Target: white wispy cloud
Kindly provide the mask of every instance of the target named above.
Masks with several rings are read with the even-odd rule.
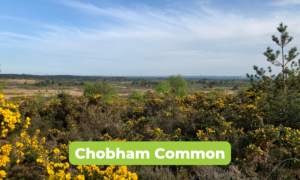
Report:
[[[39,41],[42,39],[38,38],[34,37],[35,36],[30,36],[16,33],[10,32],[1,32],[0,30],[0,35],[5,36],[15,37],[25,39],[35,40]]]
[[[271,5],[276,6],[280,6],[295,5],[300,5],[300,0],[276,0],[278,1],[274,1],[269,4]]]
[[[57,1],[65,7],[79,10],[83,17],[92,17],[96,20],[89,19],[90,26],[68,25],[64,23],[58,24],[46,22],[34,23],[38,30],[33,28],[31,35],[13,32],[0,31],[1,46],[13,51],[12,47],[15,43],[15,49],[23,53],[23,57],[4,54],[8,58],[15,59],[22,64],[21,59],[25,57],[32,64],[37,61],[41,61],[47,64],[48,72],[61,74],[62,69],[67,74],[100,75],[106,74],[123,75],[167,75],[180,73],[184,75],[196,75],[200,73],[204,75],[240,75],[252,71],[252,65],[256,64],[264,66],[268,65],[262,53],[268,45],[272,46],[271,35],[278,34],[276,28],[281,21],[289,26],[288,30],[295,38],[291,46],[300,46],[300,36],[299,27],[300,17],[296,16],[296,11],[271,12],[267,15],[258,18],[214,8],[204,1],[194,7],[187,10],[183,7],[174,8],[174,3],[171,7],[156,9],[146,5],[140,5],[134,8],[127,8],[119,6],[109,7],[99,7],[95,5],[72,0]],[[101,17],[105,17],[106,21],[97,22]],[[23,18],[11,18],[12,21],[19,21]]]

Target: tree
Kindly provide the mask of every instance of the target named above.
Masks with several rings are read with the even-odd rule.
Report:
[[[94,92],[94,85],[91,83],[89,83],[85,85],[84,91],[83,95],[86,96],[89,94],[93,94]]]
[[[251,103],[261,107],[265,111],[264,113],[268,115],[262,119],[266,122],[277,126],[281,124],[291,127],[296,128],[300,128],[299,120],[300,114],[300,73],[299,75],[300,67],[300,58],[298,63],[292,60],[296,58],[299,53],[296,53],[297,49],[296,47],[291,48],[288,55],[284,55],[283,49],[293,38],[289,36],[286,31],[287,27],[280,23],[277,29],[281,34],[280,40],[273,35],[272,39],[275,43],[281,47],[281,52],[278,50],[275,54],[269,46],[264,54],[267,58],[267,61],[271,62],[273,65],[281,67],[281,73],[277,74],[272,74],[272,69],[269,65],[268,70],[270,76],[265,75],[267,71],[254,65],[253,67],[256,72],[255,76],[247,74],[247,76],[250,80],[252,87],[246,90],[250,99],[249,104]],[[279,57],[282,52],[282,62],[276,59]],[[290,68],[286,65],[291,61]],[[254,77],[258,79],[254,81]]]
[[[161,81],[163,82],[159,83],[155,90],[158,92],[170,91],[172,89],[170,83],[167,81]]]
[[[169,91],[174,89],[176,94],[182,97],[188,94],[188,88],[187,83],[179,73],[177,76],[173,75],[166,79],[166,81],[162,81],[156,88],[157,93],[158,92]]]
[[[268,47],[266,52],[263,54],[267,57],[267,61],[271,62],[273,65],[278,66],[282,68],[282,75],[283,87],[283,92],[285,92],[286,80],[287,71],[285,71],[287,64],[297,57],[295,56],[299,55],[299,53],[296,53],[297,49],[296,47],[291,48],[291,49],[288,54],[288,56],[286,55],[284,55],[284,51],[283,49],[288,43],[292,41],[293,37],[291,37],[289,36],[287,30],[286,32],[287,26],[283,26],[283,25],[282,21],[277,28],[277,30],[281,33],[280,40],[274,35],[273,34],[272,39],[279,47],[280,45],[282,57],[282,62],[281,62],[278,60],[276,60],[280,54],[280,51],[278,50],[277,49],[276,53],[272,53],[273,51],[274,50],[269,47]]]
[[[131,100],[136,100],[140,102],[143,100],[143,93],[142,95],[139,91],[135,91],[129,96],[128,100],[130,101]]]

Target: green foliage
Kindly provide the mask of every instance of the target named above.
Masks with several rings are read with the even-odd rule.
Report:
[[[118,96],[118,89],[115,87],[110,85],[108,81],[102,82],[98,81],[93,84],[91,83],[86,84],[85,88],[84,89],[84,96],[95,95],[99,94],[104,96],[104,99],[110,100],[113,98],[110,96],[115,95],[113,96]]]
[[[136,100],[140,102],[143,100],[143,94],[142,94],[138,91],[134,91],[129,97],[128,99],[129,101],[133,99],[134,100]]]
[[[40,92],[38,93],[34,96],[38,101],[39,102],[45,102],[45,98],[43,94],[43,93]]]
[[[217,92],[220,93],[225,93],[225,90],[220,88],[217,88],[213,90]]]
[[[211,91],[211,92],[206,93],[206,96],[211,98],[215,96],[214,94],[215,93]]]
[[[175,90],[175,94],[180,95],[178,96],[182,97],[188,94],[188,88],[187,83],[179,73],[177,76],[173,75],[166,79],[166,81],[162,81],[156,88],[155,90],[158,92],[170,91],[174,89]]]
[[[268,108],[264,108],[265,113],[269,115],[269,118],[264,118],[264,121],[273,124],[277,126],[281,124],[288,125],[293,128],[300,128],[300,124],[298,123],[300,115],[299,113],[300,111],[299,101],[300,97],[300,74],[298,73],[300,69],[300,58],[298,63],[292,60],[296,58],[299,53],[296,53],[297,49],[296,47],[291,48],[288,55],[284,55],[284,48],[293,38],[289,36],[286,30],[287,26],[283,26],[281,22],[277,30],[282,34],[280,40],[273,35],[272,39],[276,44],[280,46],[281,52],[278,49],[275,54],[269,46],[264,54],[269,62],[276,66],[282,67],[282,72],[278,74],[272,74],[272,68],[268,67],[269,76],[265,75],[266,71],[262,68],[259,68],[256,66],[253,67],[256,72],[255,76],[247,74],[250,79],[252,86],[251,88],[247,90],[249,93],[256,94],[261,94],[258,96],[262,97],[263,96],[265,100],[258,104],[259,106]],[[277,59],[279,56],[282,52],[282,63]],[[291,61],[290,68],[286,65]],[[254,82],[254,78],[259,79]],[[252,101],[256,98],[253,96]]]
[[[58,98],[58,94],[51,94],[50,96],[50,100],[54,99],[53,100],[59,99]]]
[[[83,95],[86,96],[89,94],[93,94],[95,90],[94,89],[94,85],[92,83],[88,83],[87,85],[86,83],[84,90]]]
[[[0,84],[0,92],[3,92],[3,90],[5,87],[5,81],[1,81]],[[1,73],[1,69],[0,70],[0,75]],[[1,67],[1,63],[0,66]]]
[[[159,84],[156,88],[155,90],[158,92],[170,91],[172,88],[169,82],[167,81],[163,81],[160,83]]]
[[[235,86],[231,89],[234,90],[239,90],[238,86]]]
[[[4,82],[0,82],[0,92],[3,92],[4,87],[5,89],[5,84],[7,84],[3,81]]]

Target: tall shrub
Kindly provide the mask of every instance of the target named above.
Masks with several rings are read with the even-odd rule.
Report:
[[[188,94],[188,88],[187,83],[179,73],[177,76],[173,75],[166,79],[166,81],[162,81],[156,88],[156,91],[159,92],[170,91],[174,89],[176,91],[175,93],[181,97],[182,97]]]
[[[84,89],[84,96],[93,95],[100,94],[98,95],[103,95],[105,99],[110,100],[112,95],[118,96],[118,89],[115,87],[110,85],[108,81],[102,82],[98,81],[93,84],[91,83],[86,84],[86,85]]]

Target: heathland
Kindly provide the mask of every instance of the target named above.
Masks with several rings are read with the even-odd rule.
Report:
[[[272,39],[282,50],[274,52],[269,46],[264,54],[270,63],[283,69],[280,73],[272,75],[272,68],[268,66],[268,76],[265,69],[254,66],[255,75],[247,75],[248,79],[223,80],[207,79],[184,79],[179,75],[163,79],[126,78],[122,77],[73,77],[69,76],[61,77],[48,76],[24,77],[30,75],[18,75],[5,76],[6,80],[2,84],[3,92],[0,96],[0,119],[1,123],[0,158],[0,179],[118,179],[163,180],[198,179],[300,179],[300,77],[299,70],[300,60],[295,62],[297,47],[291,49],[287,55],[278,60],[284,48],[292,39],[286,31],[286,27],[281,23],[277,29],[281,35],[279,39],[273,35]],[[232,148],[232,159],[230,164],[226,166],[111,166],[76,166],[69,163],[68,146],[73,141],[226,141],[230,143]]]

